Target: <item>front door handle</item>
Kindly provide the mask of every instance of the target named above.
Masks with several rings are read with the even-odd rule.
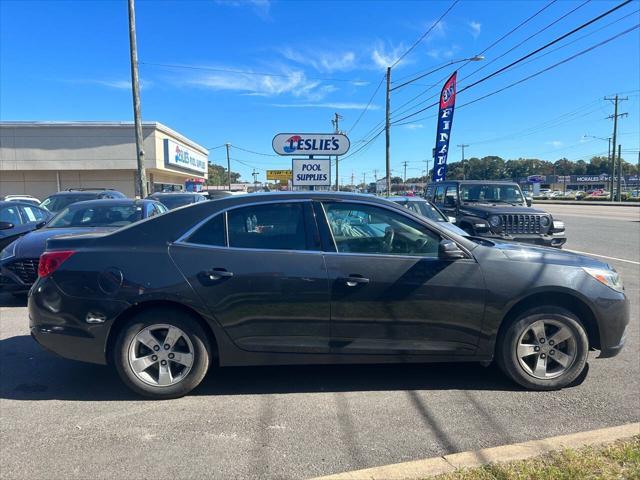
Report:
[[[359,284],[367,284],[371,281],[367,278],[363,277],[360,275],[349,275],[345,280],[346,285],[350,287],[354,287],[358,285]]]

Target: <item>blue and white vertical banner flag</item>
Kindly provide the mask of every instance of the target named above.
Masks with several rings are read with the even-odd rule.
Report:
[[[440,182],[445,180],[450,136],[452,127],[455,103],[456,91],[456,83],[457,71],[455,71],[443,86],[440,97],[436,139],[434,165],[432,177],[433,182]]]

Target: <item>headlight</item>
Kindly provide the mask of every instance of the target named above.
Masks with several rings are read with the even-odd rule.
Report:
[[[565,227],[564,222],[555,220],[553,222],[553,227],[554,231],[559,232],[564,231],[565,229]]]
[[[624,288],[621,280],[618,274],[615,270],[592,268],[583,267],[583,270],[592,277],[601,283],[618,292],[623,292]]]
[[[550,225],[550,221],[549,217],[545,216],[543,216],[540,218],[540,222],[541,226],[546,227],[547,227]]]
[[[496,227],[500,226],[501,222],[501,220],[499,216],[493,215],[494,216],[490,216],[488,220],[489,222],[492,227]]]
[[[16,246],[18,242],[16,241],[15,241],[10,244],[4,249],[0,252],[0,260],[3,260],[11,258],[16,255],[15,254]]]

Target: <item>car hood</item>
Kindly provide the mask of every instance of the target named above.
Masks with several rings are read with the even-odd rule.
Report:
[[[503,214],[539,214],[550,215],[546,212],[535,208],[523,206],[514,206],[506,204],[478,204],[474,203],[472,204],[464,204],[460,206],[460,212],[464,214],[483,217],[496,214],[498,215]]]
[[[17,240],[15,256],[23,258],[37,258],[46,250],[46,243],[49,238],[63,236],[94,235],[98,233],[107,233],[115,230],[115,228],[101,227],[93,227],[89,228],[85,227],[83,228],[44,228],[31,232]]]
[[[587,256],[561,250],[556,248],[548,247],[533,246],[529,244],[520,243],[495,241],[491,240],[494,245],[494,248],[502,252],[505,257],[511,260],[533,263],[540,263],[562,265],[579,267],[600,268],[610,269],[611,267],[605,263]]]

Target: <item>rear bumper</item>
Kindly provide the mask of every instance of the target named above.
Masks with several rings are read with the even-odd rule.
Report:
[[[54,281],[48,277],[37,281],[29,294],[28,305],[30,331],[33,338],[46,349],[65,358],[92,363],[101,364],[107,364],[106,345],[110,329],[114,320],[126,307],[126,303],[113,300],[87,300],[62,294]],[[92,324],[85,322],[88,316],[96,317],[96,313],[105,318],[104,323]]]

